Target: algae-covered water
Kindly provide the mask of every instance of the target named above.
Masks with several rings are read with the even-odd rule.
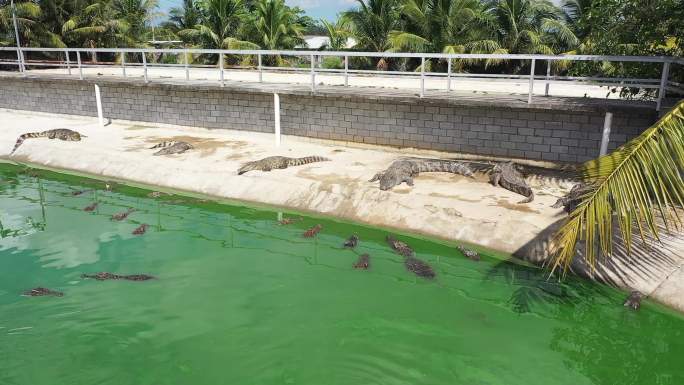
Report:
[[[535,269],[506,263],[486,252],[480,262],[470,261],[449,245],[418,237],[398,236],[416,250],[417,257],[431,264],[437,275],[433,281],[417,277],[404,268],[402,257],[392,252],[384,241],[387,231],[332,220],[285,213],[284,218],[302,218],[291,225],[279,225],[277,212],[241,206],[224,205],[180,196],[147,197],[148,191],[118,185],[106,192],[102,182],[0,165],[0,385],[158,384],[209,385],[293,384],[314,385],[409,384],[413,385],[500,384],[504,385],[600,384],[684,384],[684,317],[646,300],[638,313],[621,306],[626,293],[578,280],[558,284],[544,281],[544,275]],[[143,282],[83,280],[81,273],[153,274],[157,279]],[[25,297],[21,293],[37,286],[63,292],[64,297]],[[351,267],[360,253],[370,254],[370,270],[357,270]],[[341,248],[343,241],[353,233],[362,239],[356,251]],[[302,238],[302,232],[319,223],[324,228],[316,238]],[[136,210],[122,222],[110,221],[112,215],[132,207]],[[142,223],[151,225],[144,236],[131,234]],[[99,206],[91,213],[82,210],[96,201]]]

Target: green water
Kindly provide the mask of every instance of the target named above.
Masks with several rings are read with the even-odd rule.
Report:
[[[638,313],[621,306],[625,293],[581,281],[547,284],[537,270],[502,262],[488,253],[479,263],[464,258],[454,247],[417,237],[400,236],[438,273],[434,282],[418,278],[405,270],[401,257],[391,252],[384,242],[386,231],[331,220],[287,214],[303,220],[288,226],[277,225],[277,212],[253,208],[215,204],[177,196],[152,199],[145,196],[149,191],[120,186],[108,193],[99,182],[45,172],[24,172],[0,164],[0,385],[156,384],[210,385],[293,384],[317,385],[406,384],[446,385],[464,384],[621,384],[684,384],[684,317],[646,300]],[[159,279],[145,282],[81,280],[80,274],[103,271],[125,274],[147,273]],[[366,271],[351,268],[358,255],[340,246],[352,232],[362,238],[357,252],[371,254],[371,268]],[[22,291],[40,286],[64,292],[64,297],[23,297]],[[303,230],[320,223],[324,229],[314,240],[301,237]],[[110,221],[111,215],[131,207],[137,210],[122,222]],[[146,234],[138,237],[130,233],[143,222],[152,225]],[[96,200],[100,205],[93,214],[81,210]],[[72,190],[99,189],[74,197]]]

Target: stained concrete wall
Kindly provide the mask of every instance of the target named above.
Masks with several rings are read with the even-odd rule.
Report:
[[[577,109],[575,105],[552,107],[513,107],[499,105],[494,97],[489,105],[478,106],[459,104],[458,100],[408,100],[367,98],[353,95],[351,90],[348,96],[322,95],[313,96],[285,92],[281,94],[282,132],[290,135],[373,144],[551,161],[577,162],[596,157],[599,150],[606,107],[593,106]],[[267,132],[273,132],[273,98],[271,94],[253,90],[205,86],[97,80],[101,87],[105,115],[111,118],[212,128]],[[94,116],[96,112],[92,81],[25,78],[0,78],[0,107],[4,108]],[[636,136],[655,121],[656,113],[652,109],[628,107],[619,108],[611,107],[615,115],[611,137],[611,150]]]

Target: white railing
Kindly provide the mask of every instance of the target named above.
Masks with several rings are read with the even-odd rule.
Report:
[[[120,68],[123,78],[130,77],[126,69],[142,68],[144,82],[150,82],[149,70],[156,68],[174,68],[184,70],[186,82],[190,80],[190,73],[193,68],[216,69],[218,82],[222,87],[225,83],[225,57],[229,55],[256,59],[256,66],[230,66],[229,70],[258,72],[258,82],[263,83],[265,72],[287,72],[309,74],[311,92],[316,92],[316,75],[344,76],[344,86],[349,86],[349,79],[353,76],[394,76],[414,78],[420,81],[420,98],[425,96],[427,78],[446,78],[445,91],[452,91],[452,80],[464,79],[487,81],[529,81],[528,103],[532,103],[535,81],[541,81],[545,86],[545,96],[549,95],[550,85],[554,83],[628,87],[644,89],[657,89],[656,109],[660,110],[662,100],[668,92],[684,94],[684,85],[669,80],[670,65],[684,65],[684,59],[679,58],[654,56],[553,55],[503,54],[390,53],[333,51],[241,50],[193,49],[113,48],[32,48],[0,47],[0,52],[14,51],[15,59],[0,59],[0,64],[17,66],[20,72],[27,73],[27,67],[64,68],[70,76],[76,70],[80,79],[85,79],[84,68]],[[603,61],[629,63],[653,63],[662,65],[660,78],[637,78],[560,76],[551,74],[552,63],[561,61]],[[515,60],[530,61],[530,71],[528,75],[510,74],[478,74],[453,72],[451,63],[457,60],[503,60],[508,61]],[[390,71],[350,69],[350,58],[378,58],[419,59],[421,64],[416,71]],[[264,66],[264,57],[301,57],[310,63],[305,67]],[[114,62],[83,62],[82,53],[89,54],[114,54],[119,60]],[[205,65],[191,63],[189,58],[197,55],[218,55],[218,65]],[[181,62],[171,63],[148,62],[147,55],[175,55],[182,58]],[[319,62],[326,57],[336,57],[342,59],[343,69],[321,68]],[[447,62],[446,72],[426,71],[426,61],[435,59]],[[48,60],[33,60],[26,57],[32,53],[42,53],[53,57]],[[535,70],[538,62],[546,62],[546,75],[536,75]],[[132,55],[141,60],[128,61],[126,57]]]

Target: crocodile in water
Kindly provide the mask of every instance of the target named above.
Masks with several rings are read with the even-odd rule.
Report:
[[[307,238],[312,238],[316,236],[322,229],[322,225],[318,224],[304,232],[303,236]]]
[[[526,182],[522,174],[518,170],[513,162],[508,162],[504,163],[497,163],[492,169],[490,180],[494,186],[500,186],[506,189],[526,197],[527,198],[517,203],[528,203],[533,201],[534,197],[533,191]]]
[[[87,206],[83,209],[85,212],[91,212],[95,210],[97,208],[98,204],[99,203],[95,202]]]
[[[423,261],[412,256],[408,256],[404,262],[407,269],[415,274],[420,277],[429,279],[433,279],[436,275],[434,271],[430,265]]]
[[[135,209],[129,208],[127,211],[118,213],[113,215],[112,214],[111,220],[116,221],[121,221],[127,218],[132,212],[136,211]]]
[[[280,156],[272,156],[256,161],[249,162],[243,165],[238,171],[238,175],[241,175],[247,172],[259,170],[268,172],[274,169],[285,169],[289,167],[298,166],[318,162],[330,161],[330,159],[318,156],[311,156],[299,158],[292,158]]]
[[[165,141],[167,142],[162,142],[150,148],[151,149],[161,149],[153,154],[155,156],[165,155],[181,154],[193,148],[193,146],[186,142],[178,141]]]
[[[632,291],[627,299],[625,301],[623,306],[628,307],[634,310],[639,310],[641,305],[641,301],[643,297],[643,294],[638,291]]]
[[[433,159],[407,158],[401,158],[396,160],[384,171],[377,173],[369,182],[380,181],[380,190],[388,190],[404,182],[413,187],[413,178],[417,176],[421,173],[430,172],[447,172],[471,177],[474,173],[466,163],[456,161]]]
[[[405,243],[398,240],[389,234],[386,238],[386,240],[392,249],[398,254],[407,257],[414,255],[414,251]]]
[[[31,296],[33,297],[40,296],[53,296],[62,297],[64,293],[56,291],[41,287],[37,287],[26,291],[21,295],[27,296]]]
[[[31,138],[40,138],[45,137],[51,139],[59,139],[65,141],[80,141],[82,137],[86,137],[86,136],[72,130],[60,128],[61,129],[54,129],[40,132],[36,132],[23,134],[18,138],[14,147],[10,154],[11,156],[25,140]]]
[[[101,272],[93,275],[83,274],[82,273],[81,278],[95,279],[100,281],[109,280],[119,280],[142,281],[155,279],[155,277],[148,275],[144,274],[124,275],[120,275],[107,272]]]
[[[468,258],[474,261],[480,261],[480,255],[476,251],[466,248],[462,245],[458,245],[457,248],[460,251]]]
[[[353,235],[345,241],[343,245],[343,247],[348,248],[355,248],[358,244],[359,240],[358,236],[354,235]]]
[[[141,225],[134,230],[133,230],[132,234],[135,235],[141,235],[145,234],[150,225],[146,224],[141,224]]]
[[[363,254],[361,255],[360,255],[357,261],[353,264],[353,268],[358,269],[362,269],[367,270],[370,266],[370,258],[369,254]]]

